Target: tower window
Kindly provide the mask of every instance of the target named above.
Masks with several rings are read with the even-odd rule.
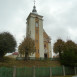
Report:
[[[38,52],[39,54],[39,50],[38,48]]]
[[[38,34],[38,30],[36,30],[37,35]]]
[[[46,44],[44,44],[44,49],[46,46]]]
[[[36,27],[38,27],[38,22],[36,22]]]
[[[36,43],[38,43],[38,40],[36,40]]]

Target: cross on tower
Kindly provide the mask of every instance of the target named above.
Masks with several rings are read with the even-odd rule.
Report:
[[[35,4],[36,1],[34,0],[34,4],[32,12],[38,13],[37,12]]]
[[[35,6],[35,2],[37,1],[34,0],[34,4]]]

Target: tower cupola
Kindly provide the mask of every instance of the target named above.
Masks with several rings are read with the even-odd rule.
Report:
[[[37,14],[37,12],[35,4],[35,0],[34,0],[34,4],[32,12],[33,13]]]
[[[36,7],[34,4],[32,12],[37,12]]]

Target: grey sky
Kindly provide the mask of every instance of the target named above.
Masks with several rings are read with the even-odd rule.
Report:
[[[44,16],[43,19],[44,19],[43,24],[43,26],[48,35],[52,38],[52,42],[55,42],[57,38],[61,38],[65,40],[70,39],[76,42],[77,44],[77,33],[76,35],[77,31],[77,0],[36,0],[36,7],[38,14]],[[15,37],[18,43],[19,44],[23,39],[26,33],[26,19],[30,12],[32,11],[33,7],[33,0],[0,0],[0,32],[7,31],[12,33]]]

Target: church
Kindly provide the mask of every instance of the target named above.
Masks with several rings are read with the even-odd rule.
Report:
[[[27,18],[26,27],[27,25],[26,30],[26,37],[29,36],[34,40],[35,40],[35,44],[36,52],[29,57],[42,58],[51,58],[52,56],[52,55],[51,51],[52,53],[51,48],[51,39],[48,35],[43,28],[43,16],[39,15],[37,12],[35,4],[34,4],[32,12],[31,12]]]

